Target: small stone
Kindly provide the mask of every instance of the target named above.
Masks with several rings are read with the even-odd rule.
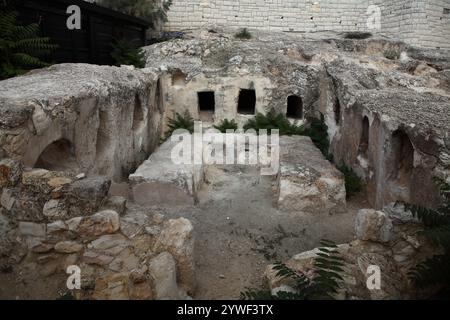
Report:
[[[135,300],[152,300],[153,296],[153,294],[151,286],[148,280],[143,282],[131,284],[129,290],[129,295],[130,299]]]
[[[67,225],[62,221],[55,221],[51,223],[48,223],[47,226],[47,234],[51,235],[56,233],[61,232],[68,231],[69,229]]]
[[[129,245],[127,239],[123,235],[119,234],[114,234],[110,235],[104,235],[88,244],[87,246],[90,250],[101,251],[110,255],[114,256],[118,254],[123,250]]]
[[[83,218],[84,217],[77,217],[70,219],[65,222],[69,230],[69,231],[73,231],[75,232],[78,228]]]
[[[152,219],[155,224],[160,224],[164,222],[164,215],[162,214],[154,214]]]
[[[111,234],[119,230],[120,227],[119,216],[117,212],[110,210],[105,210],[95,214],[91,216],[86,217],[82,217],[79,224],[75,229],[77,233],[88,238],[98,236],[105,234]]]
[[[58,187],[52,190],[50,195],[52,199],[57,199],[61,198],[63,194],[63,189],[64,191],[63,187]]]
[[[28,247],[32,252],[39,253],[46,253],[52,250],[54,246],[51,244],[43,242],[42,241],[37,239],[33,239],[28,245]]]
[[[75,254],[70,254],[64,259],[63,266],[64,270],[66,270],[69,266],[76,265],[78,260],[78,255],[74,253]]]
[[[125,300],[129,299],[128,290],[128,277],[126,274],[118,273],[114,273],[110,272],[99,277],[95,281],[95,288],[92,297],[93,299],[104,300]]]
[[[160,229],[159,227],[155,226],[148,226],[150,227],[145,227],[145,232],[150,235],[155,236],[159,234],[161,230]]]
[[[19,161],[14,160],[10,159],[2,159],[0,162],[0,188],[15,186],[19,182],[21,178],[22,170],[22,166]]]
[[[61,241],[63,242],[58,242],[55,246],[55,251],[61,253],[76,253],[82,250],[83,249],[83,245],[76,242],[70,241]]]
[[[356,235],[359,240],[380,242],[384,243],[389,242],[392,236],[393,225],[390,219],[384,212],[371,209],[363,209],[358,212],[356,219],[355,226]]]
[[[144,273],[140,270],[135,269],[131,271],[130,276],[129,276],[131,281],[135,284],[141,283],[147,280],[147,279]]]
[[[221,274],[219,276],[220,279],[225,279],[226,278],[225,275]]]
[[[53,177],[55,178],[51,178],[47,183],[53,189],[57,188],[61,188],[63,186],[71,183],[72,181],[72,179],[65,177]]]
[[[48,219],[53,220],[62,220],[67,218],[67,208],[66,210],[65,205],[61,200],[52,199],[45,203],[43,210],[43,213]]]
[[[42,224],[30,222],[19,222],[19,231],[22,235],[29,236],[37,238],[45,238],[46,234],[46,224]]]
[[[87,216],[98,210],[103,203],[108,193],[112,181],[104,177],[94,176],[75,181],[67,187],[67,201],[73,205],[70,208],[70,216]]]
[[[125,213],[127,200],[126,199],[126,198],[119,196],[111,196],[113,197],[109,197],[103,207],[106,209],[110,209],[115,211],[118,212],[119,215],[123,215]]]
[[[13,191],[9,189],[4,188],[1,195],[0,202],[1,206],[7,210],[10,211],[14,206],[16,202],[16,199],[13,194]]]
[[[93,264],[97,265],[102,266],[108,265],[114,258],[110,256],[91,251],[87,251],[83,254],[82,258],[85,263],[89,264]]]
[[[120,271],[130,271],[138,268],[140,263],[139,259],[136,257],[130,249],[126,249],[122,251],[121,251],[119,255],[115,258],[114,259],[109,266],[109,269],[115,271],[119,272]]]
[[[85,173],[82,173],[78,174],[75,178],[77,179],[75,180],[80,180],[85,178],[86,176],[86,174]]]

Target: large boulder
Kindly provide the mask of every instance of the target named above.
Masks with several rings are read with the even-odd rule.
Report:
[[[356,235],[359,240],[380,242],[385,243],[390,241],[392,237],[393,227],[392,221],[384,212],[371,209],[363,209],[358,212],[356,219],[355,226]]]
[[[178,287],[177,283],[176,264],[174,259],[170,253],[166,252],[163,252],[149,261],[149,273],[153,279],[154,287],[155,299],[160,300],[177,300],[181,299],[183,295]]]
[[[193,227],[190,221],[184,218],[180,218],[178,219],[172,219],[167,222],[159,235],[156,239],[154,247],[154,251],[157,252],[167,251],[176,259],[178,275],[178,283],[188,294],[194,294],[196,282],[195,275],[194,250],[194,242]]]
[[[80,237],[88,239],[96,237],[101,235],[114,233],[119,230],[120,226],[119,216],[117,212],[110,210],[105,210],[95,214],[91,216],[77,217],[66,221],[70,231],[77,233]]]
[[[169,140],[163,144],[132,174],[129,177],[133,190],[133,196],[136,203],[142,205],[154,205],[160,203],[170,203],[174,205],[179,205],[194,204],[197,199],[197,192],[202,183],[204,178],[203,165],[187,164],[180,164],[174,163],[172,156],[172,152],[177,143]]]
[[[69,213],[71,217],[78,216],[89,215],[98,210],[103,203],[108,193],[112,181],[104,177],[94,176],[75,181],[67,188],[67,200],[69,207]]]
[[[280,210],[291,212],[334,212],[344,210],[346,203],[346,193],[344,179],[343,175],[327,160],[312,142],[310,138],[301,136],[287,137],[280,137],[280,167],[277,182],[277,202]]]

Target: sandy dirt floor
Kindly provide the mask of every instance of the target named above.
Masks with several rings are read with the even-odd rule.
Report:
[[[339,244],[351,241],[354,236],[354,219],[358,210],[369,206],[360,195],[348,202],[348,212],[333,215],[300,213],[290,214],[278,211],[274,205],[274,177],[260,177],[258,168],[233,166],[208,167],[205,183],[199,193],[199,204],[195,207],[164,208],[162,213],[171,218],[183,216],[191,220],[194,226],[196,241],[195,253],[196,257],[196,270],[198,285],[195,299],[238,299],[242,291],[250,287],[261,287],[263,283],[263,274],[267,265],[274,262],[286,260],[296,254],[319,246],[322,239],[332,240]]]

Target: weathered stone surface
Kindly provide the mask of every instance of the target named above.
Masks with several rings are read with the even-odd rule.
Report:
[[[133,253],[131,249],[127,248],[126,248],[119,253],[109,265],[109,269],[114,271],[121,272],[127,271],[128,272],[138,268],[140,264],[140,259]]]
[[[127,199],[121,196],[110,196],[112,197],[108,197],[104,205],[102,206],[106,209],[110,209],[115,211],[119,213],[121,216],[125,214]]]
[[[144,233],[145,226],[149,224],[149,219],[147,215],[143,213],[139,212],[134,212],[120,218],[121,232],[130,239],[132,239],[139,235]]]
[[[64,202],[56,199],[52,199],[47,202],[46,202],[44,206],[43,211],[44,216],[48,218],[50,220],[64,220],[68,218],[68,213]]]
[[[23,159],[23,163],[27,166],[33,167],[40,156],[50,144],[59,140],[69,138],[74,152],[72,157],[75,173],[101,174],[116,180],[123,179],[123,172],[128,172],[147,157],[158,144],[161,131],[161,123],[162,105],[154,103],[158,76],[150,70],[129,70],[125,68],[84,64],[59,64],[26,75],[2,81],[0,88],[0,144],[7,156],[17,159]],[[139,105],[136,114],[142,113],[142,119],[134,122],[134,108]]]
[[[31,251],[37,253],[46,253],[50,251],[54,248],[54,245],[47,243],[44,242],[38,239],[34,239],[29,242],[28,246]]]
[[[195,286],[196,282],[195,277],[194,248],[194,242],[193,227],[190,221],[184,218],[177,219],[172,219],[167,222],[155,242],[154,251],[158,252],[167,251],[177,260],[178,280],[179,285],[189,294],[193,294],[195,290]]]
[[[129,246],[129,242],[127,240],[123,235],[119,234],[113,234],[109,235],[104,235],[93,241],[87,245],[89,249],[102,252],[114,256],[118,254],[128,246]]]
[[[72,241],[61,241],[63,242],[58,242],[54,247],[56,252],[69,254],[70,253],[76,253],[82,250],[83,250],[83,245],[79,243]]]
[[[102,177],[90,177],[73,182],[67,189],[67,200],[70,205],[70,216],[82,216],[91,214],[99,209],[108,193],[111,183],[109,179]]]
[[[111,256],[99,253],[92,251],[85,251],[82,257],[83,262],[84,262],[88,264],[92,264],[102,266],[108,265],[114,258]]]
[[[16,185],[20,180],[21,179],[22,169],[22,165],[18,161],[10,159],[1,159],[0,162],[0,188],[9,187]]]
[[[16,199],[12,190],[11,189],[3,188],[0,199],[0,203],[2,207],[9,211],[12,210],[16,202]]]
[[[304,211],[319,212],[336,212],[344,209],[346,194],[343,176],[330,162],[326,160],[319,150],[315,147],[310,138],[297,136],[298,137],[280,137],[280,169],[277,180],[277,202],[280,210],[292,212],[300,212]]]
[[[175,261],[171,254],[167,252],[163,252],[154,258],[149,262],[149,272],[153,279],[155,299],[160,300],[175,300],[179,299],[179,290],[177,284],[176,266]]]
[[[110,234],[115,232],[119,230],[120,224],[119,220],[119,216],[117,212],[110,210],[105,210],[95,214],[91,216],[82,217],[79,221],[77,226],[74,226],[74,231],[78,233],[80,236],[88,238],[94,237],[106,234]],[[74,221],[73,219],[68,221]]]
[[[178,142],[173,142],[169,139],[159,147],[134,173],[129,176],[129,179],[133,188],[133,196],[136,203],[140,205],[153,205],[159,203],[171,203],[175,205],[194,204],[197,198],[197,191],[203,181],[203,169],[202,165],[186,164],[176,164],[172,161],[171,154],[174,147]]]
[[[66,183],[70,180],[70,174],[62,172],[50,171],[43,169],[30,169],[32,170],[27,170],[22,173],[22,184],[28,188],[31,191],[40,193],[45,194],[49,194],[53,189]]]
[[[132,300],[152,300],[153,298],[153,292],[150,284],[148,280],[143,282],[130,284],[129,289],[129,298]]]
[[[377,242],[388,242],[392,237],[393,226],[390,219],[384,212],[371,209],[363,209],[358,212],[356,219],[355,226],[356,235],[358,239],[363,240],[369,240]]]
[[[147,280],[145,273],[138,269],[135,269],[131,271],[129,276],[132,283],[137,284],[141,283]]]
[[[129,300],[128,285],[128,277],[126,274],[116,273],[112,273],[112,272],[98,278],[95,282],[95,288],[93,293],[92,298],[98,300]]]
[[[27,236],[38,238],[45,238],[46,234],[46,225],[44,224],[35,223],[31,222],[19,222],[19,231],[22,235]]]

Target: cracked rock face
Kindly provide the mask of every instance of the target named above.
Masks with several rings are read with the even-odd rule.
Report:
[[[81,64],[60,64],[22,76],[3,81],[0,90],[0,145],[5,157],[17,159],[27,166],[55,170],[72,171],[76,174],[83,172],[91,174],[101,174],[120,182],[132,169],[152,152],[159,140],[162,109],[161,100],[156,98],[158,82],[158,75],[150,71],[144,72],[122,68]]]

